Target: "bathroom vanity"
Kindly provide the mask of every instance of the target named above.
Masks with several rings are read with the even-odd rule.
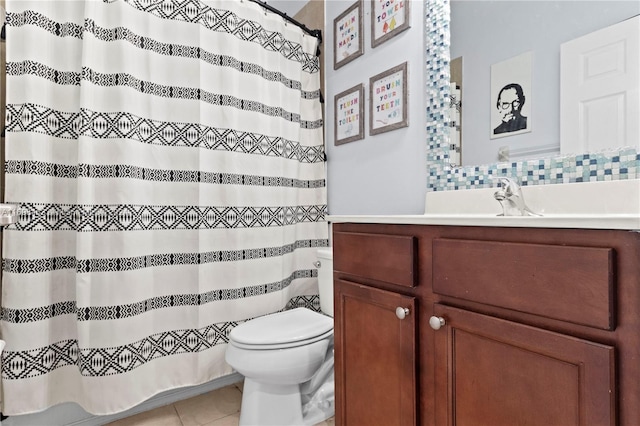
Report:
[[[614,229],[599,229],[597,222],[589,223],[593,229],[572,229],[552,220],[531,226],[528,218],[494,218],[491,227],[486,216],[475,220],[424,215],[391,217],[331,216],[333,231],[335,326],[336,425],[589,425],[613,425],[634,426],[640,424],[640,234],[636,216],[631,224],[615,222]]]

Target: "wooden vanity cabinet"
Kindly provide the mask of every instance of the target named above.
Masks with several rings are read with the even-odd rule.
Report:
[[[633,426],[640,424],[640,233],[621,230],[590,230],[343,223],[333,223],[336,341],[336,424],[341,425],[517,425],[610,425]],[[400,321],[391,311],[397,306],[414,306],[410,314]],[[411,317],[413,330],[399,331]],[[401,387],[413,381],[415,394]],[[400,354],[416,356],[400,361]]]

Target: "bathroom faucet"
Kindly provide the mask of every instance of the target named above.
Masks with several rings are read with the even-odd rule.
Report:
[[[521,187],[518,184],[515,180],[505,177],[498,177],[493,179],[495,179],[499,181],[501,185],[498,190],[494,193],[494,197],[501,205],[504,212],[498,216],[541,216],[529,209],[525,202]]]

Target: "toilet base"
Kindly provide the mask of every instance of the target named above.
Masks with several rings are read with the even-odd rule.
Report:
[[[245,377],[243,389],[242,404],[240,414],[239,426],[269,425],[276,426],[299,426],[304,424],[303,422],[301,398],[299,385],[276,385],[260,383]]]

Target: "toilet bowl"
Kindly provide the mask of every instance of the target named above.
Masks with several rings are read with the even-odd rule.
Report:
[[[231,331],[225,357],[228,364],[245,377],[239,425],[312,425],[332,416],[334,412],[333,363],[333,301],[332,258],[331,249],[318,249],[318,268],[321,308],[326,313],[319,313],[306,308],[298,308],[266,315],[246,322],[236,327]],[[329,296],[329,301],[322,302]]]

